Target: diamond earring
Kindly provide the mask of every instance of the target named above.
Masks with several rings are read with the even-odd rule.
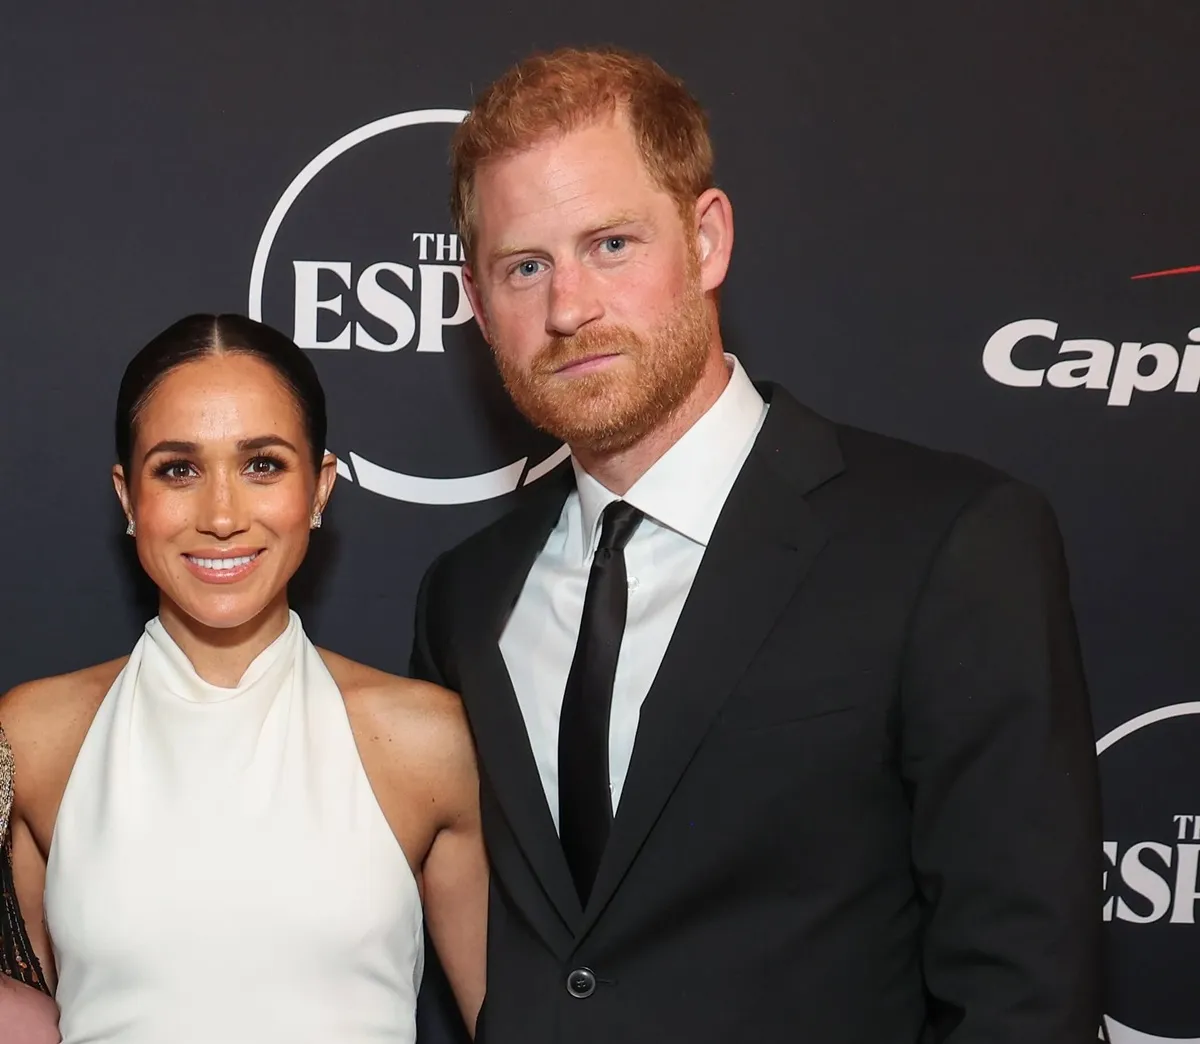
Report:
[[[315,511],[312,516],[310,522],[310,529],[319,529],[322,525],[322,513],[319,511]]]
[[[132,537],[136,535],[136,526],[134,521],[131,517],[128,521],[127,526],[125,531],[126,535]]]

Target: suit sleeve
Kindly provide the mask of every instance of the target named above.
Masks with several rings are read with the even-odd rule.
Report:
[[[912,864],[925,913],[922,961],[930,1007],[929,1044],[1093,1044],[1099,1024],[1102,845],[1094,736],[1058,528],[1048,504],[1029,487],[1007,482],[986,491],[961,512],[934,559],[911,623],[902,677],[902,768],[912,804]]]
[[[429,567],[423,577],[418,590],[415,614],[412,650],[410,656],[409,673],[411,677],[446,687],[447,681],[434,653],[430,637],[432,626],[430,618],[431,606],[434,602],[435,575],[442,560],[440,556]]]

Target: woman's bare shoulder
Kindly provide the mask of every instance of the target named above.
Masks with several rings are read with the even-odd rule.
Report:
[[[72,725],[81,724],[85,730],[103,699],[127,661],[128,656],[65,674],[43,678],[19,684],[0,697],[0,721],[14,746],[23,745],[26,740],[34,743],[71,730]]]
[[[460,697],[448,690],[419,680],[395,676],[321,649],[322,656],[345,701],[347,713],[364,766],[385,811],[399,807],[424,808],[436,828],[478,821],[478,778],[474,744]]]
[[[460,698],[450,690],[422,681],[390,674],[321,648],[320,654],[342,694],[352,718],[370,726],[374,738],[383,738],[390,742],[433,744],[452,750],[466,740],[469,745],[469,730]]]
[[[26,818],[41,816],[46,827],[42,840],[48,846],[53,820],[57,804],[85,737],[101,703],[126,661],[125,657],[67,674],[40,679],[18,685],[0,698],[0,721],[14,755],[17,807]]]

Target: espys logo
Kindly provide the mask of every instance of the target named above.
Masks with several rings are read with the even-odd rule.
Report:
[[[1021,319],[1001,327],[987,340],[982,353],[983,368],[989,377],[1000,384],[1018,388],[1053,387],[1066,389],[1081,388],[1107,391],[1107,406],[1129,406],[1135,392],[1158,392],[1172,386],[1177,393],[1197,393],[1200,380],[1200,325],[1188,330],[1182,349],[1165,341],[1125,341],[1118,343],[1091,337],[1066,338],[1059,342],[1059,324],[1051,319]],[[1138,274],[1130,278],[1135,281],[1200,273],[1199,265]],[[1056,344],[1058,361],[1048,366],[1047,342]]]
[[[1195,1003],[1195,970],[1200,960],[1200,936],[1195,923],[1200,898],[1200,806],[1196,802],[1195,751],[1200,748],[1200,701],[1162,707],[1135,717],[1107,734],[1096,744],[1105,778],[1106,829],[1103,919],[1109,939],[1109,961],[1116,966],[1107,1002],[1103,1037],[1115,1044],[1200,1044],[1200,1014]]]
[[[541,478],[568,456],[568,449],[532,433],[517,417],[494,374],[488,349],[477,332],[462,281],[463,254],[457,236],[445,230],[448,138],[467,113],[453,109],[426,109],[395,114],[350,131],[317,154],[293,179],[271,212],[257,246],[250,277],[248,315],[289,331],[298,345],[313,352],[330,400],[331,450],[338,456],[338,474],[379,495],[418,504],[462,504],[496,498]],[[376,462],[404,460],[404,470]]]

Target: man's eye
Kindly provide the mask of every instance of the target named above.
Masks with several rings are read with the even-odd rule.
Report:
[[[627,237],[616,236],[612,236],[606,238],[603,242],[603,246],[606,251],[612,253],[619,252],[625,248],[627,244]]]
[[[540,262],[534,259],[528,259],[519,263],[516,270],[521,276],[528,277],[536,275],[540,268]]]

